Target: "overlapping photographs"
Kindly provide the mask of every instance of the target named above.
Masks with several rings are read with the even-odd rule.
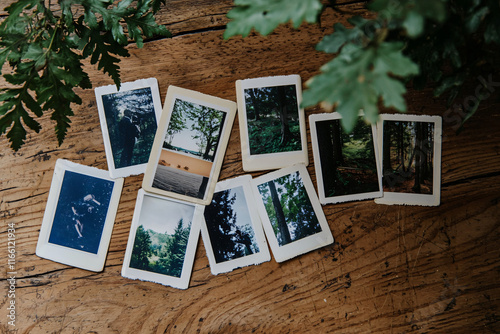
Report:
[[[308,164],[307,143],[304,111],[300,106],[302,98],[301,78],[297,75],[266,77],[241,80],[236,81],[236,90],[237,96],[243,167],[244,171],[255,171],[281,168],[298,163]]]
[[[109,172],[112,178],[141,174],[145,172],[157,128],[157,124],[162,110],[157,80],[152,78],[123,83],[119,91],[117,91],[116,85],[103,86],[95,89],[96,98],[105,148]]]
[[[441,116],[395,115],[383,114],[377,124],[379,149],[382,162],[380,168],[383,178],[383,197],[375,200],[376,203],[385,204],[398,204],[413,205],[436,206],[440,204],[441,173],[441,156],[442,124]]]
[[[378,147],[375,143],[376,137],[376,126],[367,124],[360,115],[354,128],[350,133],[346,133],[341,125],[341,115],[335,112],[326,114],[314,114],[309,117],[311,130],[311,135],[316,174],[317,178],[319,200],[323,204],[378,198],[382,196],[382,180],[378,166],[380,165],[378,151]]]
[[[209,204],[214,191],[236,112],[236,103],[174,86],[170,86],[168,90],[163,113],[155,139],[153,148],[143,182],[143,188],[147,191],[205,205]]]
[[[181,289],[188,289],[200,228],[200,219],[203,208],[194,204],[147,193],[140,189],[138,194],[122,270],[122,276],[133,279],[138,279],[162,284]]]
[[[331,244],[334,240],[325,216],[316,194],[310,177],[304,164],[298,164],[263,175],[253,180],[254,193],[266,236],[272,251],[277,262],[282,262],[321,247]]]
[[[56,163],[50,190],[37,245],[36,254],[41,257],[54,261],[92,271],[102,271],[107,253],[123,183],[123,178],[112,179],[107,171],[100,170],[96,168],[81,165],[65,160],[59,159]]]
[[[204,225],[202,222],[202,235],[210,265],[212,274],[216,275],[224,272],[228,272],[240,267],[259,264],[270,260],[270,255],[266,240],[253,195],[250,175],[245,175],[217,183],[212,202],[204,209]]]

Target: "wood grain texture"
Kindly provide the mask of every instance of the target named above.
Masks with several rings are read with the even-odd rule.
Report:
[[[455,134],[455,111],[443,120],[442,204],[438,207],[386,206],[367,201],[328,205],[323,207],[336,242],[332,245],[279,264],[273,261],[215,276],[211,275],[203,243],[200,238],[189,290],[179,290],[157,284],[126,279],[120,275],[137,192],[141,185],[142,175],[126,178],[104,271],[97,274],[36,257],[35,250],[55,163],[58,157],[103,169],[107,167],[94,93],[89,90],[80,92],[85,104],[73,107],[75,114],[66,141],[59,147],[48,115],[41,118],[42,132],[32,136],[18,153],[10,152],[5,136],[0,138],[1,187],[0,192],[0,262],[3,269],[0,273],[0,332],[7,333],[10,328],[5,322],[9,300],[6,295],[7,223],[16,224],[17,276],[16,299],[17,322],[14,333],[321,333],[500,333],[500,251],[498,246],[500,227],[500,104],[494,95],[485,102],[460,135]],[[163,99],[170,84],[236,101],[235,80],[251,77],[300,73],[304,82],[318,72],[319,67],[332,57],[315,51],[314,46],[335,22],[344,22],[349,15],[326,11],[321,26],[304,25],[297,31],[285,25],[267,37],[252,34],[249,38],[222,40],[222,30],[211,31],[211,23],[205,22],[195,28],[188,18],[227,13],[231,1],[200,1],[198,7],[190,1],[172,1],[186,17],[179,27],[178,37],[147,42],[142,50],[130,45],[131,56],[121,62],[123,82],[156,76]],[[445,110],[443,99],[432,99],[431,89],[424,91],[409,91],[407,98],[410,112],[419,114],[442,115]],[[237,119],[233,127],[220,178],[224,179],[243,174]],[[95,87],[113,83],[93,66],[85,65]],[[345,6],[351,12],[366,15],[361,4]],[[310,175],[316,183],[310,142]],[[306,115],[321,112],[320,108],[309,108]],[[500,76],[493,74],[494,81],[500,81]]]

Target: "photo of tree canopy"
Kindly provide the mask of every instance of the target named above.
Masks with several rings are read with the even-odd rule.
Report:
[[[343,129],[340,123],[340,119],[320,121],[316,122],[316,127],[321,168],[325,197],[329,197],[372,192],[380,190],[378,179],[373,136],[371,126],[365,122],[360,116],[352,132],[348,134]]]
[[[434,148],[434,123],[430,122],[390,121],[385,120],[383,124],[383,150],[382,154],[383,180],[384,191],[393,192],[432,194],[433,188]]]
[[[164,141],[163,148],[185,153],[201,159],[213,162],[221,136],[226,115],[226,113],[206,106],[186,101],[176,98],[168,126],[167,133]]]
[[[301,141],[297,98],[295,85],[255,88],[249,88],[244,90],[249,141],[250,153],[251,155],[296,151],[301,150],[302,146]]]
[[[242,186],[238,187],[217,192],[214,195],[211,204],[205,207],[204,215],[211,244],[216,262],[220,263],[260,252],[256,239],[251,219],[244,192]]]
[[[150,87],[102,95],[102,99],[104,110],[115,168],[118,168],[147,163],[154,140],[157,128],[157,125],[151,88]]]
[[[149,196],[144,196],[144,201],[142,205],[139,221],[141,222],[137,228],[129,266],[133,268],[157,273],[175,277],[181,277],[191,226],[191,223],[194,211],[194,206],[166,200]]]
[[[306,190],[299,172],[296,172],[259,185],[258,189],[264,204],[279,245],[282,246],[322,231],[321,227]]]

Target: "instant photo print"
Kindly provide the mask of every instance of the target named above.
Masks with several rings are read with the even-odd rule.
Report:
[[[107,171],[81,165],[65,160],[59,159],[56,163],[49,194],[36,249],[37,256],[61,263],[91,271],[102,271],[106,257],[123,184],[123,178],[112,179]]]
[[[109,172],[113,178],[142,174],[146,169],[157,128],[157,123],[160,117],[162,109],[157,80],[153,78],[148,78],[122,84],[118,92],[115,84],[96,88],[95,92]]]
[[[319,201],[323,204],[336,203],[349,201],[370,199],[382,197],[382,179],[379,170],[379,160],[376,131],[376,126],[367,124],[361,114],[351,133],[346,133],[342,127],[340,113],[335,113],[315,114],[309,116],[314,163],[317,179]]]
[[[221,273],[228,272],[241,267],[258,264],[271,260],[269,251],[253,194],[250,175],[245,175],[217,183],[212,201],[204,210],[204,217],[201,228],[203,240],[209,261],[212,274],[216,275]]]
[[[378,142],[381,159],[380,173],[383,177],[383,197],[375,200],[377,204],[386,204],[436,206],[440,205],[441,171],[442,122],[441,116],[408,115],[394,114],[382,114],[377,125],[378,131]]]
[[[122,269],[122,276],[128,278],[154,282],[180,289],[188,289],[200,228],[200,223],[203,207],[187,202],[147,193],[140,189],[138,194]]]
[[[167,93],[164,109],[143,182],[143,188],[148,192],[171,197],[199,204],[206,205],[210,203],[220,171],[236,111],[236,103],[182,88],[170,86]]]
[[[277,169],[299,163],[308,164],[307,143],[304,110],[300,107],[302,99],[302,89],[300,75],[288,75],[240,80],[236,81],[236,87],[241,143],[243,170],[248,171],[253,171]]]
[[[252,181],[254,188],[254,194],[267,239],[277,262],[282,262],[300,255],[333,243],[334,240],[320,203],[317,197],[310,177],[304,164],[299,164],[275,171],[256,178]]]

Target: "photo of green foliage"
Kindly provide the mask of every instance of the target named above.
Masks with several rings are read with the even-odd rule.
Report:
[[[149,196],[144,196],[140,217],[140,224],[136,231],[134,243],[131,256],[130,267],[133,268],[176,277],[181,277],[191,226],[192,219],[194,211],[194,206],[171,201]]]
[[[341,196],[355,194],[373,192],[380,190],[379,187],[374,142],[371,125],[366,123],[360,116],[351,133],[346,133],[342,127],[339,119],[320,121],[316,122],[318,145],[323,183],[325,197]]]
[[[255,88],[249,88],[244,90],[247,123],[250,151],[252,155],[282,152],[300,151],[302,147],[300,134],[299,113],[297,101],[296,85],[286,85],[282,86]]]
[[[322,231],[321,227],[299,172],[283,176],[257,186],[279,245],[282,246],[309,236],[313,235]]]

